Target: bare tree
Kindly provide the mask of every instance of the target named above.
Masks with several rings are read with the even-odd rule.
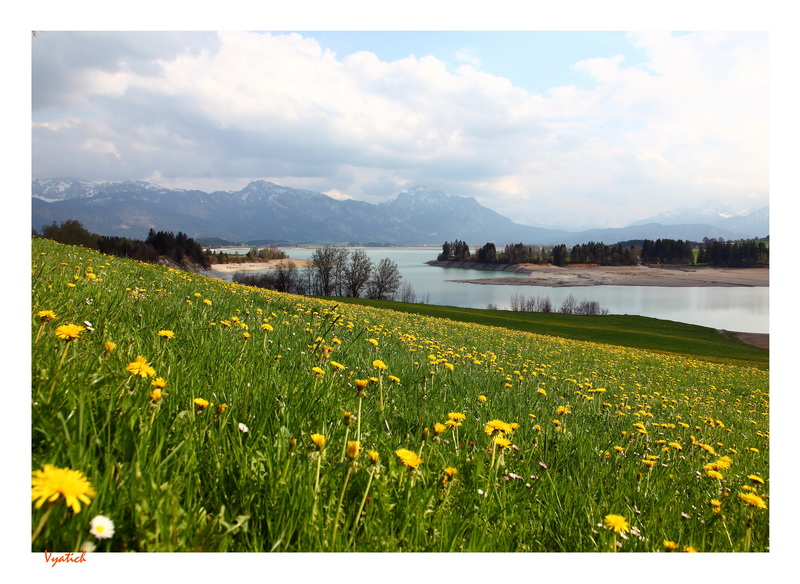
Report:
[[[347,257],[349,253],[347,249],[329,246],[321,248],[317,248],[313,253],[310,259],[312,263],[314,271],[316,288],[317,293],[323,296],[329,296],[340,295],[341,289],[342,273]]]
[[[368,294],[371,299],[391,299],[399,287],[402,277],[396,263],[388,258],[382,258],[374,270],[368,285]]]
[[[408,282],[404,282],[400,287],[398,293],[398,300],[401,302],[412,303],[416,303],[416,295],[412,286]]]
[[[272,278],[274,285],[274,289],[279,292],[294,292],[297,278],[297,270],[295,264],[292,262],[286,262],[282,261],[273,269]]]
[[[358,298],[369,280],[373,268],[372,263],[366,252],[362,249],[358,249],[351,253],[343,272],[344,283],[344,288],[347,295],[353,297]]]
[[[572,294],[569,294],[563,301],[559,309],[559,312],[565,314],[574,314],[576,304],[576,300]]]

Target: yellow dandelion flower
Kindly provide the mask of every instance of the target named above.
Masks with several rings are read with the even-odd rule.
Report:
[[[63,499],[67,507],[71,508],[75,514],[80,513],[82,503],[87,505],[91,503],[90,498],[95,496],[95,492],[89,481],[81,471],[74,470],[67,468],[59,468],[46,463],[41,470],[32,471],[32,499],[35,503],[35,508],[39,509],[46,503],[53,503],[59,500]]]
[[[175,334],[173,331],[169,330],[159,330],[158,332],[158,336],[164,338],[169,339],[173,338]]]
[[[334,361],[330,361],[331,366],[337,371],[344,370],[346,367],[340,363]]]
[[[718,480],[722,480],[724,478],[722,474],[716,470],[709,469],[705,471],[707,476]]]
[[[403,464],[409,468],[416,469],[423,461],[415,452],[405,449],[399,449],[394,452],[400,459]]]
[[[501,420],[491,420],[485,424],[484,428],[484,432],[490,436],[493,436],[499,434],[510,434],[513,430],[511,425]]]
[[[366,388],[370,381],[369,379],[354,379],[354,382],[358,390],[362,390]]]
[[[710,504],[714,513],[719,513],[721,509],[722,503],[722,502],[716,499],[712,499],[711,501],[710,499]]]
[[[481,403],[483,403],[487,401],[487,397],[484,395],[480,395],[477,397],[477,401]]]
[[[764,484],[764,480],[760,477],[757,475],[752,474],[747,477],[750,480],[755,483]]]
[[[461,413],[449,413],[447,417],[451,420],[457,421],[462,421],[466,418],[465,414]]]
[[[677,543],[669,540],[664,540],[663,542],[663,546],[666,552],[673,552],[678,550],[679,546]]]
[[[323,450],[325,446],[326,442],[325,436],[321,434],[315,433],[310,436],[310,438],[313,443],[318,450]]]
[[[42,310],[37,312],[37,316],[39,317],[42,322],[46,322],[52,320],[56,318],[56,314],[51,310]]]
[[[130,363],[126,366],[126,370],[132,375],[144,378],[148,377],[152,377],[156,375],[154,368],[147,362],[145,358],[141,356],[137,356],[134,361]]]
[[[160,377],[157,378],[151,382],[151,385],[159,389],[163,389],[165,388],[167,384],[167,380],[164,379]]]
[[[387,378],[390,382],[399,383],[400,383],[400,381],[399,377],[393,375],[389,375]]]
[[[444,424],[440,423],[436,423],[434,426],[434,431],[436,435],[443,433],[447,428],[448,427]]]
[[[457,469],[453,467],[446,467],[443,469],[446,476],[451,479],[458,473]]]
[[[686,553],[697,553],[697,549],[691,546],[686,546],[683,551]]]
[[[321,377],[326,373],[320,367],[316,366],[311,369],[311,370],[316,376],[317,377]]]
[[[505,448],[511,446],[512,442],[506,438],[502,436],[496,436],[494,439],[495,444],[501,448]]]
[[[370,460],[371,464],[375,465],[378,463],[379,459],[379,454],[378,452],[373,450],[368,450],[367,454]]]
[[[738,498],[744,503],[751,506],[755,507],[759,509],[767,509],[767,506],[763,498],[759,496],[754,493],[738,493]]]
[[[214,405],[207,400],[203,398],[196,398],[192,401],[202,409],[209,407],[209,405]]]
[[[537,391],[538,394],[542,395],[547,396],[547,394],[546,390],[542,388],[538,388]]]
[[[360,445],[358,441],[348,441],[346,449],[346,456],[352,460],[355,460],[358,456],[360,452]]]
[[[624,516],[614,514],[605,515],[604,522],[606,528],[617,533],[626,533],[630,531],[630,527]]]
[[[69,342],[78,338],[85,329],[85,327],[74,324],[69,324],[65,325],[62,325],[56,328],[54,333],[58,338]]]
[[[376,339],[372,338],[368,339],[366,341],[375,346],[378,346],[378,342]]]
[[[267,323],[265,323],[261,325],[261,328],[268,332],[274,330],[274,328],[271,324]]]
[[[155,402],[161,399],[164,395],[162,389],[158,387],[157,387],[150,392],[150,396],[151,400]]]
[[[104,352],[109,353],[116,349],[117,346],[115,342],[110,341],[106,341],[104,344]]]
[[[374,360],[372,364],[373,366],[374,367],[380,370],[386,370],[387,368],[386,364],[381,360]]]
[[[728,456],[722,456],[716,463],[718,467],[721,470],[729,469],[732,463],[732,459]]]

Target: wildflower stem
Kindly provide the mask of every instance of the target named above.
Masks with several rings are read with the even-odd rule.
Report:
[[[38,341],[45,326],[46,322],[43,320],[40,324],[36,337],[34,341],[34,345]]]
[[[371,485],[372,480],[375,473],[374,470],[370,470],[369,475],[368,482],[366,486],[358,511],[354,519],[351,530],[351,536],[350,545],[352,545],[354,541],[356,533],[356,529],[360,520]]]
[[[48,393],[48,402],[50,401],[56,382],[58,373],[59,373],[62,366],[66,357],[66,355],[69,349],[69,343],[66,343],[57,367],[53,375],[53,379]]]
[[[31,544],[33,544],[44,527],[52,511],[53,507],[49,505],[46,510],[40,521],[32,535]]]
[[[746,521],[747,529],[745,536],[744,549],[745,552],[749,552],[751,547],[752,536],[753,526],[753,513],[751,509],[750,514]]]
[[[344,461],[345,456],[348,442],[349,434],[349,427],[346,427],[345,436],[342,450],[340,460],[340,462]]]
[[[731,546],[731,551],[735,551],[733,549],[733,544],[732,539],[729,532],[724,516],[723,515],[722,520],[723,526],[724,528],[730,544]]]
[[[317,502],[319,490],[320,482],[319,484],[320,477],[320,473],[322,454],[320,451],[317,455],[317,463],[315,480],[314,495],[314,502],[313,504],[311,521],[313,522],[315,518],[317,510]]]
[[[331,549],[334,549],[335,545],[342,505],[343,499],[353,468],[354,464],[349,464],[347,473],[343,484],[338,503],[336,515],[335,517],[331,541]]]
[[[360,436],[361,418],[362,412],[361,413],[362,401],[363,397],[359,394],[358,408],[357,413],[357,433],[356,440],[360,443],[361,439]]]

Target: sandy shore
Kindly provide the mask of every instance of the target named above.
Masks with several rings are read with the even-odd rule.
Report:
[[[571,266],[561,267],[550,265],[540,265],[525,264],[518,266],[528,273],[528,277],[505,277],[478,279],[452,280],[453,281],[480,284],[561,287],[588,286],[653,286],[676,287],[700,287],[769,286],[769,268],[736,268],[688,267],[622,266]]]
[[[271,260],[260,262],[237,263],[219,264],[212,264],[211,270],[224,273],[232,273],[240,271],[257,270],[269,269],[278,267],[282,263],[292,264],[296,267],[304,267],[310,265],[310,261],[297,259],[284,259],[280,260]]]
[[[743,343],[764,349],[769,350],[769,333],[755,333],[739,332],[720,330],[719,332]]]

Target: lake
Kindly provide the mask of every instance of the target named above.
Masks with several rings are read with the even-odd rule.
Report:
[[[638,315],[676,321],[739,332],[769,333],[769,287],[656,287],[648,286],[532,287],[493,285],[482,285],[454,282],[449,280],[484,279],[499,277],[528,277],[524,274],[465,269],[433,267],[423,262],[436,259],[442,248],[426,248],[363,248],[374,263],[386,257],[396,262],[405,282],[413,287],[417,302],[469,308],[485,308],[491,303],[499,309],[510,309],[512,296],[537,297],[549,297],[556,310],[570,294],[578,301],[596,301],[612,314]],[[310,248],[282,248],[290,257],[296,259],[309,259],[315,250]]]

